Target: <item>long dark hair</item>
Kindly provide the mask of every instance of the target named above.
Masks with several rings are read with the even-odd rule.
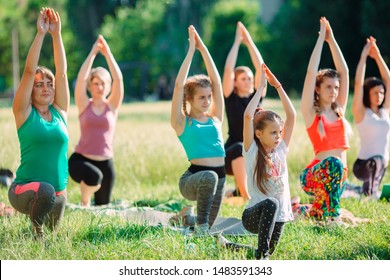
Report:
[[[374,87],[379,86],[383,86],[385,93],[386,91],[386,87],[383,81],[382,80],[375,77],[372,77],[365,79],[363,86],[363,103],[365,107],[370,108],[371,106],[369,94],[370,90]],[[377,107],[382,108],[385,101],[385,97],[383,101],[383,102]]]
[[[267,194],[268,192],[267,187],[265,183],[268,178],[269,180],[269,175],[267,175],[267,167],[270,168],[272,163],[267,152],[255,134],[254,135],[254,140],[258,147],[258,151],[255,169],[253,175],[257,182],[257,187],[262,193]],[[258,130],[260,131],[266,128],[267,125],[271,122],[277,122],[283,126],[284,122],[280,116],[276,113],[274,111],[268,110],[257,109],[253,121],[254,133]]]

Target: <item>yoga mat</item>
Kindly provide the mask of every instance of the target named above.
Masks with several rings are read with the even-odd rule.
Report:
[[[179,226],[173,226],[169,223],[169,219],[176,214],[157,210],[155,208],[147,207],[138,207],[130,206],[128,203],[122,202],[116,205],[92,206],[88,208],[83,207],[76,204],[67,204],[67,209],[72,210],[78,210],[89,211],[97,215],[114,216],[121,217],[127,219],[129,222],[137,224],[145,224],[151,226],[162,226],[186,235],[188,234],[192,234],[194,229],[189,227]],[[253,235],[244,228],[240,219],[231,217],[217,217],[213,225],[210,229],[210,235],[217,235],[221,233],[225,235]]]

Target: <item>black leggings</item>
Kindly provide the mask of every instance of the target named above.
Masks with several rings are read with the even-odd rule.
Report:
[[[277,212],[279,203],[276,198],[268,198],[247,209],[245,209],[242,215],[242,222],[244,227],[249,231],[254,234],[258,234],[258,248],[256,251],[256,258],[259,259],[264,257],[268,257],[274,252],[275,248],[278,243],[283,231],[285,223],[283,222],[275,222]]]
[[[373,195],[377,195],[378,190],[385,173],[386,168],[385,161],[383,157],[378,155],[367,159],[368,160],[357,159],[354,164],[353,169],[354,174],[359,180],[363,181],[362,194],[369,196]]]
[[[235,175],[233,174],[232,165],[232,161],[239,157],[243,157],[242,150],[243,152],[243,143],[241,142],[237,142],[227,147],[225,144],[225,148],[226,154],[225,160],[225,164],[226,174],[229,175]]]
[[[53,186],[50,184],[42,182],[33,182],[25,184],[19,184],[13,183],[10,187],[8,193],[9,200],[12,206],[18,211],[29,216],[36,229],[41,229],[44,223],[52,230],[55,230],[58,226],[63,217],[66,203],[66,191],[56,192]]]
[[[94,194],[94,205],[101,205],[108,204],[110,201],[115,179],[115,173],[114,169],[113,160],[111,159],[101,161],[97,161],[89,159],[78,153],[73,153],[69,159],[68,163],[69,167],[69,174],[73,180],[79,183],[83,181],[86,185],[91,186],[101,185],[100,189]]]

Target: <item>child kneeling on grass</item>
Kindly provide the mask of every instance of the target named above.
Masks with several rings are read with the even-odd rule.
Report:
[[[268,259],[273,252],[281,236],[285,223],[293,219],[290,197],[286,156],[296,121],[296,112],[281,84],[264,63],[263,65],[261,83],[255,95],[247,106],[244,115],[244,129],[243,133],[244,147],[243,153],[245,160],[248,177],[248,192],[251,197],[242,215],[243,226],[249,231],[258,235],[258,246],[255,252],[256,259]],[[281,117],[273,111],[257,108],[263,90],[266,85],[266,80],[277,90],[287,118],[284,122]]]

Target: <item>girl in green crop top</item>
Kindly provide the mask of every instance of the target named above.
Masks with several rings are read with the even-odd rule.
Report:
[[[66,202],[66,187],[68,178],[67,161],[68,137],[66,121],[70,98],[67,75],[67,64],[61,34],[61,23],[59,14],[50,8],[42,8],[37,21],[37,33],[28,53],[22,79],[14,97],[13,110],[21,148],[21,164],[16,173],[16,179],[9,189],[8,196],[11,204],[17,211],[29,215],[38,238],[43,236],[43,227],[45,220],[51,229],[56,229],[63,215]],[[55,77],[49,69],[37,66],[43,41],[47,31],[52,36],[55,66]],[[57,154],[57,158],[52,156]]]
[[[179,182],[180,191],[185,198],[197,202],[196,232],[202,234],[207,232],[216,219],[222,200],[222,194],[225,182],[225,169],[224,164],[225,156],[221,128],[224,112],[224,105],[220,78],[215,65],[206,47],[193,26],[189,26],[188,30],[190,47],[178,73],[173,94],[171,110],[171,125],[182,142],[184,147],[189,155],[190,167],[182,176]],[[197,48],[205,62],[208,76],[204,75],[197,75],[187,78],[191,62]],[[194,141],[190,142],[183,139],[190,129],[199,126],[207,130],[207,135],[214,135],[210,141]],[[187,224],[194,227],[195,223],[188,224],[188,221],[194,221],[194,217],[184,217]],[[194,147],[188,148],[188,144],[197,146],[198,152],[194,152]],[[190,105],[190,111],[187,110],[187,101]],[[182,211],[182,213],[189,212],[187,216],[191,215],[191,211]],[[200,139],[206,135],[196,137]],[[213,121],[209,122],[210,117]],[[192,135],[200,135],[196,133]]]

